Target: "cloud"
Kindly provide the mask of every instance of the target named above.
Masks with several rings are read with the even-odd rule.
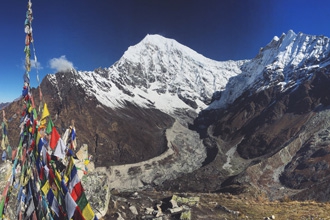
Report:
[[[37,61],[37,63],[35,60],[31,60],[31,68],[35,68],[41,70],[39,69],[43,69],[43,68],[40,63],[40,62]]]
[[[30,59],[31,67],[32,70],[33,68],[36,69],[40,70],[43,69],[43,68],[40,62],[36,62],[34,59]],[[25,59],[22,59],[22,61],[21,68],[25,70],[26,69],[25,64]]]
[[[54,69],[58,72],[69,70],[74,68],[74,67],[73,63],[67,60],[65,56],[65,55],[60,56],[62,57],[56,58],[52,58],[49,62],[50,68],[53,69]]]

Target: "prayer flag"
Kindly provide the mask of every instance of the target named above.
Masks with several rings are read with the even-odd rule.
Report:
[[[72,169],[74,165],[74,160],[72,156],[71,155],[68,159],[68,161],[69,161],[66,169],[65,174],[67,177],[70,177]]]
[[[77,204],[82,211],[84,210],[88,203],[88,201],[84,192],[83,191],[78,201],[77,200]]]
[[[78,206],[77,205],[73,218],[71,219],[78,220],[85,220],[85,219],[82,214],[82,212]]]
[[[30,217],[35,209],[34,203],[33,199],[31,199],[28,207],[26,213],[26,217]]]
[[[54,124],[51,119],[48,121],[48,123],[46,129],[46,133],[49,134],[52,132],[52,128],[54,127]]]
[[[65,154],[66,146],[63,140],[60,138],[57,143],[56,150],[55,148],[54,155],[62,159],[66,158],[65,157]]]
[[[72,128],[71,135],[71,140],[74,141],[76,137],[76,135],[75,128]]]
[[[39,178],[42,183],[46,180],[46,176],[44,167],[43,166],[40,168],[39,177]]]
[[[66,143],[68,142],[69,135],[70,133],[70,129],[66,129],[66,130],[63,136],[62,137],[62,138],[65,144]]]
[[[43,120],[48,116],[50,115],[48,109],[46,102],[45,104],[44,102],[44,106],[41,118],[41,120]],[[45,120],[44,123],[40,123],[43,124],[47,123],[46,122]]]
[[[69,191],[73,199],[77,202],[80,198],[84,190],[82,186],[81,182],[78,175],[76,167],[74,166],[72,169],[70,177],[70,180],[68,185],[69,189]]]
[[[41,151],[42,153],[42,159],[44,164],[49,164],[50,160],[51,160],[50,157],[49,152],[48,154],[47,150],[45,146],[43,146]]]
[[[68,191],[68,190],[63,180],[61,182],[63,192],[65,196],[65,205],[68,217],[68,219],[71,219],[76,209],[77,205],[75,201],[73,199]]]
[[[52,129],[50,141],[50,146],[52,150],[54,150],[56,146],[58,141],[60,138],[60,136],[55,127],[55,125]]]
[[[77,202],[82,195],[82,194],[84,191],[83,187],[80,181],[72,188],[71,193],[71,197]]]
[[[56,199],[52,190],[49,190],[47,194],[47,199],[50,206],[53,211],[55,212],[58,217],[59,215],[59,205]]]
[[[41,151],[44,144],[42,139],[40,137],[38,144],[38,151],[39,157],[41,152]]]
[[[47,195],[50,189],[50,186],[48,181],[47,180],[43,186],[42,186],[41,190],[45,196]]]
[[[87,220],[92,220],[96,219],[94,217],[95,215],[89,203],[88,203],[84,209],[83,209],[82,213],[83,217]]]

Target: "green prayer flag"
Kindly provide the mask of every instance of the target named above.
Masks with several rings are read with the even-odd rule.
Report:
[[[85,208],[88,203],[88,201],[86,197],[85,192],[82,192],[82,193],[79,199],[78,200],[77,204],[82,211],[84,208]]]
[[[54,124],[51,119],[49,119],[46,130],[46,133],[49,134],[52,132],[52,128],[54,127]]]
[[[35,108],[33,108],[33,118],[36,119],[37,119],[37,112]]]
[[[0,220],[4,219],[2,218],[3,216],[4,206],[5,202],[5,198],[2,198],[0,204]]]

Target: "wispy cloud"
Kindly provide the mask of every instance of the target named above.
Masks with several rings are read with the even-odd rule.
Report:
[[[39,70],[43,69],[43,67],[40,62],[37,61],[37,62],[33,59],[30,60],[31,65],[31,69],[39,69]],[[21,68],[25,70],[26,69],[25,64],[25,59],[22,59],[21,66]]]
[[[55,69],[58,72],[69,70],[74,68],[74,66],[72,62],[68,61],[64,54],[62,56],[58,58],[54,58],[50,59],[49,64],[51,69]]]
[[[35,68],[41,70],[39,69],[43,69],[43,67],[42,67],[40,62],[37,61],[37,63],[35,60],[31,60],[31,68]]]

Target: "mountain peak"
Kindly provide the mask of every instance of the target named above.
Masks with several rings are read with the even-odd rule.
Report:
[[[173,39],[169,38],[167,38],[158,34],[147,34],[139,43],[133,46],[130,46],[123,56],[125,58],[128,60],[135,61],[136,58],[146,54],[146,50],[154,53],[159,52],[163,54],[172,54],[177,52],[181,54],[183,56],[188,56],[195,60],[208,60],[212,62],[214,61],[198,53],[192,49],[184,45]]]
[[[285,35],[286,35],[286,37],[290,38],[294,37],[298,36],[297,35],[294,31],[290,29]]]
[[[290,29],[286,34],[283,33],[279,39],[276,35],[264,48],[261,48],[257,56],[253,59],[242,66],[242,73],[231,79],[228,83],[222,95],[222,98],[217,102],[212,104],[209,108],[221,108],[232,102],[245,91],[248,89],[252,89],[254,91],[259,91],[274,85],[280,86],[284,89],[289,86],[293,86],[301,82],[301,79],[309,76],[312,72],[312,70],[330,65],[330,60],[329,56],[330,52],[330,42],[329,38],[323,36],[309,35],[302,33],[297,34]]]
[[[173,41],[177,42],[173,39],[167,38],[161,35],[157,34],[147,34],[142,40],[141,42],[145,42],[146,44],[146,42],[151,43],[158,43],[166,41]]]

